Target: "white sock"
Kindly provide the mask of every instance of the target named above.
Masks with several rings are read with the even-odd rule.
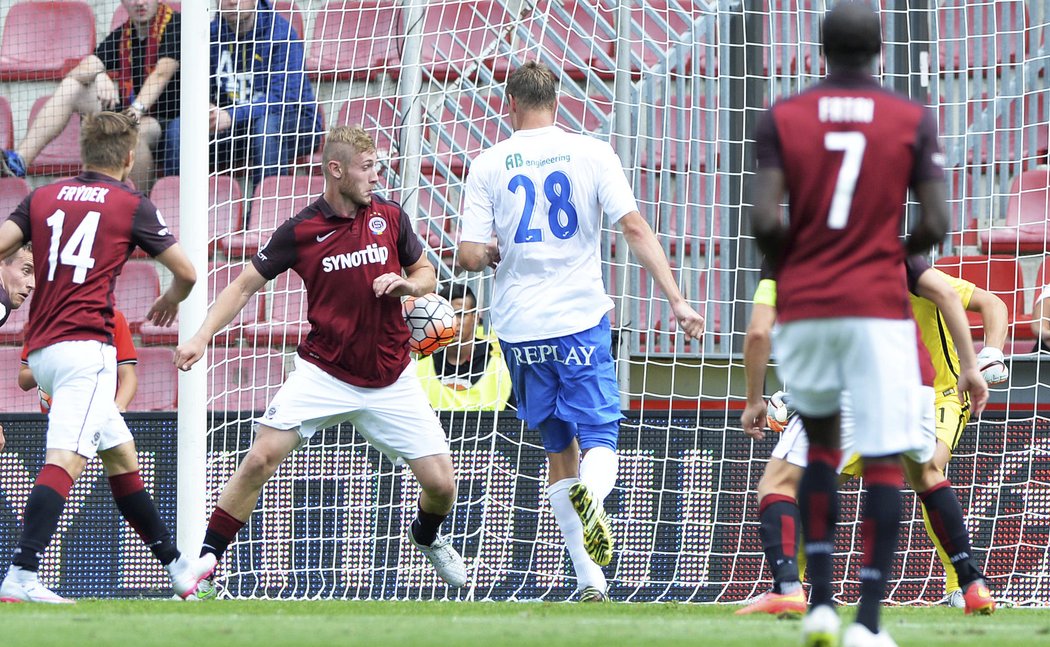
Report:
[[[556,520],[562,532],[577,577],[579,590],[591,585],[603,591],[607,590],[606,578],[602,570],[587,554],[583,538],[583,526],[569,498],[569,488],[580,480],[576,478],[561,479],[548,487],[547,494]]]
[[[597,499],[600,505],[604,505],[604,501],[611,491],[616,482],[618,469],[618,455],[609,448],[600,446],[589,449],[583,457],[580,467],[580,479]]]

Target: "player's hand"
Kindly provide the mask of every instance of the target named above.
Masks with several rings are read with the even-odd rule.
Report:
[[[986,346],[977,355],[977,366],[988,385],[1000,384],[1008,381],[1009,375],[1009,371],[1005,364],[1003,352],[1000,349]]]
[[[113,81],[107,74],[101,74],[96,77],[95,84],[99,101],[102,108],[106,110],[111,110],[118,105],[119,97],[116,84]]]
[[[489,267],[495,269],[501,260],[498,241],[494,239],[486,245],[486,250],[489,260]]]
[[[146,315],[146,319],[157,325],[166,327],[173,323],[177,315],[179,307],[179,302],[174,302],[167,298],[166,294],[162,294],[157,299]]]
[[[741,423],[744,434],[755,440],[763,440],[765,437],[764,431],[766,419],[766,404],[764,400],[760,399],[756,402],[749,402],[746,406],[741,416]]]
[[[203,355],[207,346],[207,342],[194,336],[184,343],[179,345],[176,349],[174,355],[174,364],[179,370],[188,371]]]
[[[958,381],[958,388],[960,401],[963,401],[963,393],[969,393],[973,415],[980,415],[988,401],[989,394],[987,385],[980,372],[975,368],[961,370]]]
[[[6,444],[6,440],[3,431],[3,427],[4,426],[0,425],[0,451],[4,451],[3,450]]]
[[[376,278],[373,283],[374,292],[377,298],[385,296],[413,296],[414,286],[407,279],[400,275],[395,273],[386,273]]]
[[[224,109],[212,106],[209,112],[209,127],[210,131],[216,133],[226,131],[232,127],[232,117],[228,111]]]
[[[671,307],[675,316],[679,330],[685,334],[688,338],[696,339],[700,339],[705,329],[705,320],[703,316],[683,301]]]

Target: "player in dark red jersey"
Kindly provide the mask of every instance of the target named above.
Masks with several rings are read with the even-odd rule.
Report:
[[[372,138],[359,127],[336,127],[328,134],[323,153],[324,195],[281,225],[242,273],[219,295],[198,332],[175,350],[175,364],[186,371],[201,357],[213,336],[233,319],[264,284],[290,268],[302,277],[308,296],[309,335],[299,346],[295,367],[260,419],[251,449],[222,492],[208,525],[201,553],[201,563],[216,564],[256,506],[262,488],[284,459],[317,431],[347,421],[391,461],[408,463],[422,488],[417,516],[408,532],[408,540],[426,555],[441,578],[455,588],[467,582],[464,561],[438,529],[454,505],[456,490],[448,444],[442,428],[423,391],[408,353],[408,330],[401,313],[401,296],[420,296],[434,291],[437,276],[407,215],[398,204],[371,194],[378,180],[377,152]],[[206,578],[198,590],[198,597],[215,597],[215,589]]]
[[[34,288],[35,284],[32,250],[31,244],[27,244],[0,262],[0,327],[6,322],[12,312],[22,306]],[[0,452],[6,444],[2,425],[0,425]]]
[[[186,597],[194,591],[197,579],[194,561],[181,556],[141,479],[134,441],[112,397],[116,390],[113,300],[115,280],[136,245],[154,257],[173,273],[172,283],[151,307],[147,318],[160,325],[169,325],[195,282],[195,271],[149,200],[123,183],[135,161],[138,125],[122,113],[103,113],[85,118],[81,127],[81,153],[84,170],[79,176],[41,187],[32,192],[0,227],[0,256],[8,254],[26,241],[32,241],[37,288],[31,308],[26,337],[29,364],[40,387],[55,397],[48,424],[45,461],[25,506],[23,531],[7,575],[0,586],[0,600],[61,603],[70,602],[47,589],[37,576],[40,556],[50,541],[71,488],[90,458],[97,453],[104,464],[118,508],[170,573],[176,594]]]
[[[894,644],[879,628],[879,609],[897,543],[903,475],[898,456],[921,451],[919,372],[915,329],[906,288],[904,262],[906,251],[919,254],[941,240],[948,229],[942,164],[934,118],[924,107],[877,85],[870,70],[881,49],[880,20],[866,3],[838,3],[823,21],[823,48],[830,76],[810,90],[776,103],[764,116],[756,131],[757,173],[752,218],[756,239],[765,255],[775,261],[780,326],[775,341],[781,379],[789,386],[810,440],[808,464],[798,491],[811,584],[810,610],[802,622],[806,645],[836,645],[840,623],[833,606],[831,584],[834,529],[838,517],[836,468],[840,461],[839,400],[844,388],[853,395],[856,422],[855,449],[864,458],[867,493],[863,512],[864,558],[860,573],[861,598],[856,621],[845,633],[846,646]],[[922,209],[917,223],[904,246],[899,239],[908,189],[913,189]],[[959,373],[959,389],[967,391],[981,379],[976,367]],[[786,193],[789,206],[789,224],[780,221],[780,204]]]

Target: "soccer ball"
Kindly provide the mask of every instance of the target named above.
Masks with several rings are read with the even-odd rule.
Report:
[[[412,351],[424,356],[432,354],[439,348],[448,344],[455,338],[455,312],[451,304],[441,296],[431,293],[418,298],[409,297],[402,304],[402,311],[410,333],[409,346]]]
[[[779,432],[783,432],[787,425],[789,414],[787,407],[784,401],[785,391],[778,391],[770,396],[767,406],[767,425],[772,431]]]

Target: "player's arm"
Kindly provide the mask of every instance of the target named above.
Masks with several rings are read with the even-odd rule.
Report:
[[[1006,305],[997,295],[975,286],[966,310],[980,313],[985,333],[985,345],[977,356],[979,369],[988,384],[1000,384],[1009,380],[1009,373],[1002,350],[1007,337],[1009,312]]]
[[[955,342],[960,364],[958,384],[961,399],[963,392],[969,392],[975,416],[982,411],[987,401],[988,395],[987,385],[978,368],[976,355],[967,317],[958,294],[953,287],[933,270],[927,270],[921,274],[916,284],[916,294],[933,302],[941,313],[949,332]]]
[[[242,272],[219,294],[198,331],[189,340],[175,348],[174,363],[181,370],[189,370],[200,358],[216,333],[230,323],[247,304],[251,297],[265,285],[267,280],[253,264],[248,264]]]
[[[767,259],[774,262],[780,257],[780,253],[786,241],[787,229],[781,218],[781,201],[787,189],[782,169],[772,167],[759,169],[756,174],[753,187],[754,205],[749,212],[753,233],[760,249]]]
[[[922,254],[927,252],[934,246],[942,242],[948,230],[949,220],[945,184],[940,180],[930,180],[916,185],[915,194],[920,206],[920,218],[907,239],[905,245],[907,255]]]
[[[746,381],[747,402],[741,418],[742,427],[745,434],[757,440],[763,440],[767,408],[763,396],[764,383],[772,346],[772,330],[776,317],[775,307],[755,302],[745,337],[743,350]]]
[[[38,386],[31,369],[27,364],[21,364],[17,378],[17,383],[20,389],[24,391],[28,391]]]
[[[18,249],[23,244],[24,236],[22,229],[9,219],[3,222],[0,226],[0,259],[6,259]]]
[[[660,288],[668,300],[677,320],[678,328],[689,338],[699,339],[704,330],[705,319],[687,303],[675,281],[665,254],[649,224],[637,211],[632,211],[619,219],[617,223],[630,249]]]
[[[393,273],[387,273],[376,278],[373,283],[374,291],[377,297],[388,296],[400,297],[405,296],[412,296],[417,297],[434,292],[436,285],[436,270],[427,258],[425,254],[421,254],[418,260],[410,266],[404,268],[404,276]]]
[[[481,271],[490,266],[495,266],[499,261],[498,245],[495,240],[488,243],[481,243],[465,241],[460,241],[457,256],[457,264],[462,268],[469,271]]]
[[[143,112],[138,115],[140,117],[151,109],[160,97],[169,82],[179,69],[179,61],[169,57],[159,58],[153,71],[144,81],[136,97],[136,101],[143,106]]]
[[[121,412],[125,412],[136,394],[138,385],[138,380],[136,366],[134,363],[125,363],[117,365],[117,377],[118,385],[115,397],[115,402],[118,408]]]
[[[147,319],[160,326],[169,326],[175,319],[179,304],[187,298],[196,281],[196,273],[192,263],[176,242],[154,258],[172,273],[173,278],[168,288],[155,302],[147,314]]]

